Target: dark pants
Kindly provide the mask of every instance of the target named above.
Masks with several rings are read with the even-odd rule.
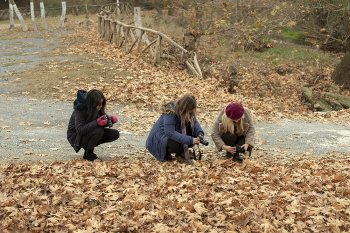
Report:
[[[167,156],[173,153],[177,154],[181,154],[183,151],[183,144],[180,143],[171,139],[168,139],[166,151]]]
[[[172,152],[173,153],[178,154],[178,155],[183,153],[183,144],[180,143],[171,139],[168,139],[166,150],[166,158],[171,157]],[[190,124],[187,124],[186,127],[186,134],[192,137],[193,137],[192,129],[191,128]],[[189,147],[192,147],[192,145],[189,145]]]
[[[101,144],[111,142],[117,140],[119,137],[119,132],[118,130],[100,127],[97,127],[94,131],[88,134],[83,136],[81,144],[84,149],[87,150],[92,150],[97,146]]]
[[[229,146],[234,147],[237,145],[242,146],[244,143],[245,145],[245,136],[238,136],[235,134],[228,133],[224,133],[221,137],[225,144]],[[229,152],[228,154],[230,154]]]

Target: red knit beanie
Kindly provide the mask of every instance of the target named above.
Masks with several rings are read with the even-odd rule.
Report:
[[[242,105],[238,103],[231,103],[229,104],[228,104],[225,110],[226,116],[232,120],[238,120],[242,117],[244,113],[244,109]]]

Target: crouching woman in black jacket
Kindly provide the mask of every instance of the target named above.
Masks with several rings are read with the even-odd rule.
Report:
[[[112,127],[110,126],[118,121],[117,117],[114,115],[107,116],[105,112],[106,100],[102,92],[95,89],[93,89],[88,92],[80,89],[77,93],[77,98],[74,102],[74,109],[69,121],[67,133],[67,139],[77,153],[82,148],[85,150],[83,158],[90,161],[97,159],[97,155],[93,152],[95,147],[101,144],[114,141],[119,138],[119,130],[106,128],[107,126]]]

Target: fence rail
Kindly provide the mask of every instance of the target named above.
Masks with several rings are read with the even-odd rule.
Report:
[[[152,29],[143,27],[139,27],[132,25],[128,25],[118,20],[113,19],[108,15],[98,14],[98,32],[102,38],[114,44],[119,48],[123,47],[124,51],[126,54],[130,53],[134,50],[136,50],[140,53],[139,57],[144,54],[145,51],[149,51],[149,52],[153,58],[153,63],[156,64],[160,62],[162,58],[170,56],[163,56],[162,42],[167,42],[172,46],[180,51],[180,63],[185,64],[190,71],[195,75],[199,77],[203,77],[200,67],[198,62],[196,53],[193,51],[189,51],[184,48],[169,37],[163,33]],[[150,42],[148,39],[147,33],[152,35],[151,37],[156,38]]]

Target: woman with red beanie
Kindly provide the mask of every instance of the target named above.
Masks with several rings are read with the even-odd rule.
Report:
[[[255,130],[250,111],[249,109],[245,108],[239,103],[231,102],[225,108],[221,110],[213,126],[212,132],[211,136],[216,146],[219,150],[226,150],[226,157],[233,157],[234,160],[238,162],[242,162],[242,159],[236,151],[236,145],[238,145],[246,151],[249,147],[253,147],[254,145]]]
[[[67,131],[67,139],[77,153],[82,147],[85,150],[83,159],[93,161],[98,158],[94,151],[95,147],[101,144],[114,141],[119,138],[119,131],[115,129],[110,129],[105,127],[110,127],[118,121],[117,116],[112,115],[108,116],[105,111],[106,103],[106,99],[101,91],[93,89],[88,92],[84,90],[79,90],[77,93],[77,99],[74,101],[73,112],[70,118]]]

